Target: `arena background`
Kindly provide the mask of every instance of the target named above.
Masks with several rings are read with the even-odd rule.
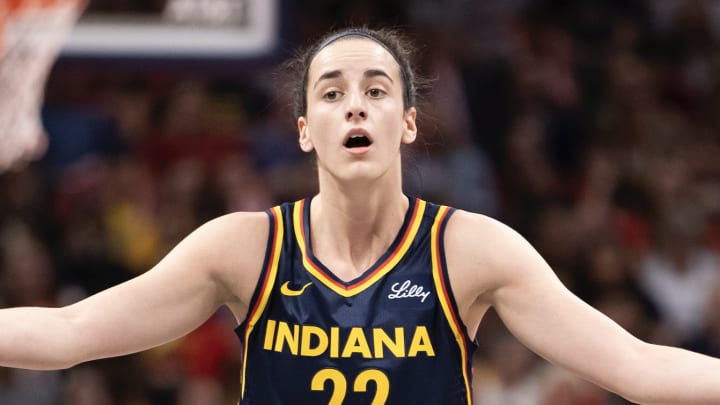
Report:
[[[720,356],[720,52],[720,2],[695,0],[628,1],[468,0],[299,1],[277,0],[91,0],[52,68],[42,103],[42,121],[50,141],[43,157],[0,174],[0,306],[65,305],[147,270],[186,234],[206,220],[230,211],[262,209],[315,192],[313,161],[298,150],[294,124],[278,67],[296,48],[330,29],[349,25],[392,26],[404,29],[418,46],[417,68],[434,82],[420,111],[420,143],[405,151],[407,193],[493,216],[514,227],[535,245],[570,289],[641,338]],[[234,319],[221,311],[188,337],[142,354],[87,363],[64,371],[44,372],[0,369],[0,404],[148,405],[237,403],[239,384],[239,344],[232,331]],[[477,404],[620,404],[624,401],[547,364],[518,344],[491,313],[481,325],[475,371]]]

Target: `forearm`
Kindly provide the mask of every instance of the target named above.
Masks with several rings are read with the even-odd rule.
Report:
[[[644,404],[720,404],[720,359],[714,358],[674,347],[644,344],[639,351],[637,365],[633,372],[626,375],[627,381],[624,385],[628,388],[626,391],[628,399]]]
[[[57,308],[49,308],[24,307],[0,310],[0,366],[43,370],[67,368],[78,362],[76,353],[69,349],[70,345],[63,344],[74,338],[70,332],[70,321],[64,314],[63,309]]]

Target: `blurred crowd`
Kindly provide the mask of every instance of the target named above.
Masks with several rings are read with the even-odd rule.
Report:
[[[707,0],[614,1],[490,0],[341,1],[318,0],[304,4],[282,1],[293,10],[279,48],[281,61],[295,47],[331,28],[349,24],[390,25],[405,28],[418,46],[417,69],[433,83],[420,107],[420,142],[403,151],[407,193],[492,216],[514,227],[535,246],[571,290],[640,338],[720,356],[720,158],[720,3]],[[132,69],[60,59],[47,84],[42,120],[50,138],[47,155],[40,161],[0,175],[0,306],[63,306],[146,271],[192,230],[209,219],[236,210],[261,210],[317,192],[313,158],[299,151],[294,120],[272,59],[254,66],[218,71],[198,69]],[[0,368],[0,404],[154,405],[236,403],[238,398],[240,347],[233,316],[222,309],[195,332],[180,340],[141,354],[87,363],[64,371],[36,372]],[[475,369],[475,400],[482,405],[566,404],[623,404],[621,399],[564,372],[532,354],[511,336],[492,312],[480,327]]]

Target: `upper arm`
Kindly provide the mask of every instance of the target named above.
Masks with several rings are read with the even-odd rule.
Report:
[[[447,238],[458,238],[454,244],[454,264],[459,267],[465,281],[474,288],[475,303],[493,306],[507,328],[527,347],[553,363],[570,369],[583,377],[609,389],[616,390],[624,377],[620,374],[633,364],[640,342],[613,321],[572,294],[561,282],[539,253],[521,236],[506,226],[489,218],[462,212],[461,218],[455,219],[454,233]],[[462,230],[466,243],[460,243],[458,236]]]
[[[268,233],[268,221],[265,213],[234,213],[211,221],[196,230],[182,241],[152,269],[137,277],[60,310],[68,323],[73,343],[66,345],[78,361],[125,354],[147,349],[183,336],[201,324],[223,304],[228,304],[236,313],[246,308],[260,272]]]

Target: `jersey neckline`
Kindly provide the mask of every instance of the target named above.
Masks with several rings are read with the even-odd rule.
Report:
[[[293,222],[295,230],[296,239],[301,251],[304,268],[326,286],[340,295],[346,297],[352,296],[364,290],[388,273],[402,259],[409,249],[416,235],[423,218],[426,202],[417,198],[408,197],[409,205],[402,224],[393,241],[384,254],[380,256],[374,264],[353,280],[345,281],[339,278],[329,269],[313,254],[310,237],[310,212],[311,198],[309,197],[296,202],[293,208]]]

